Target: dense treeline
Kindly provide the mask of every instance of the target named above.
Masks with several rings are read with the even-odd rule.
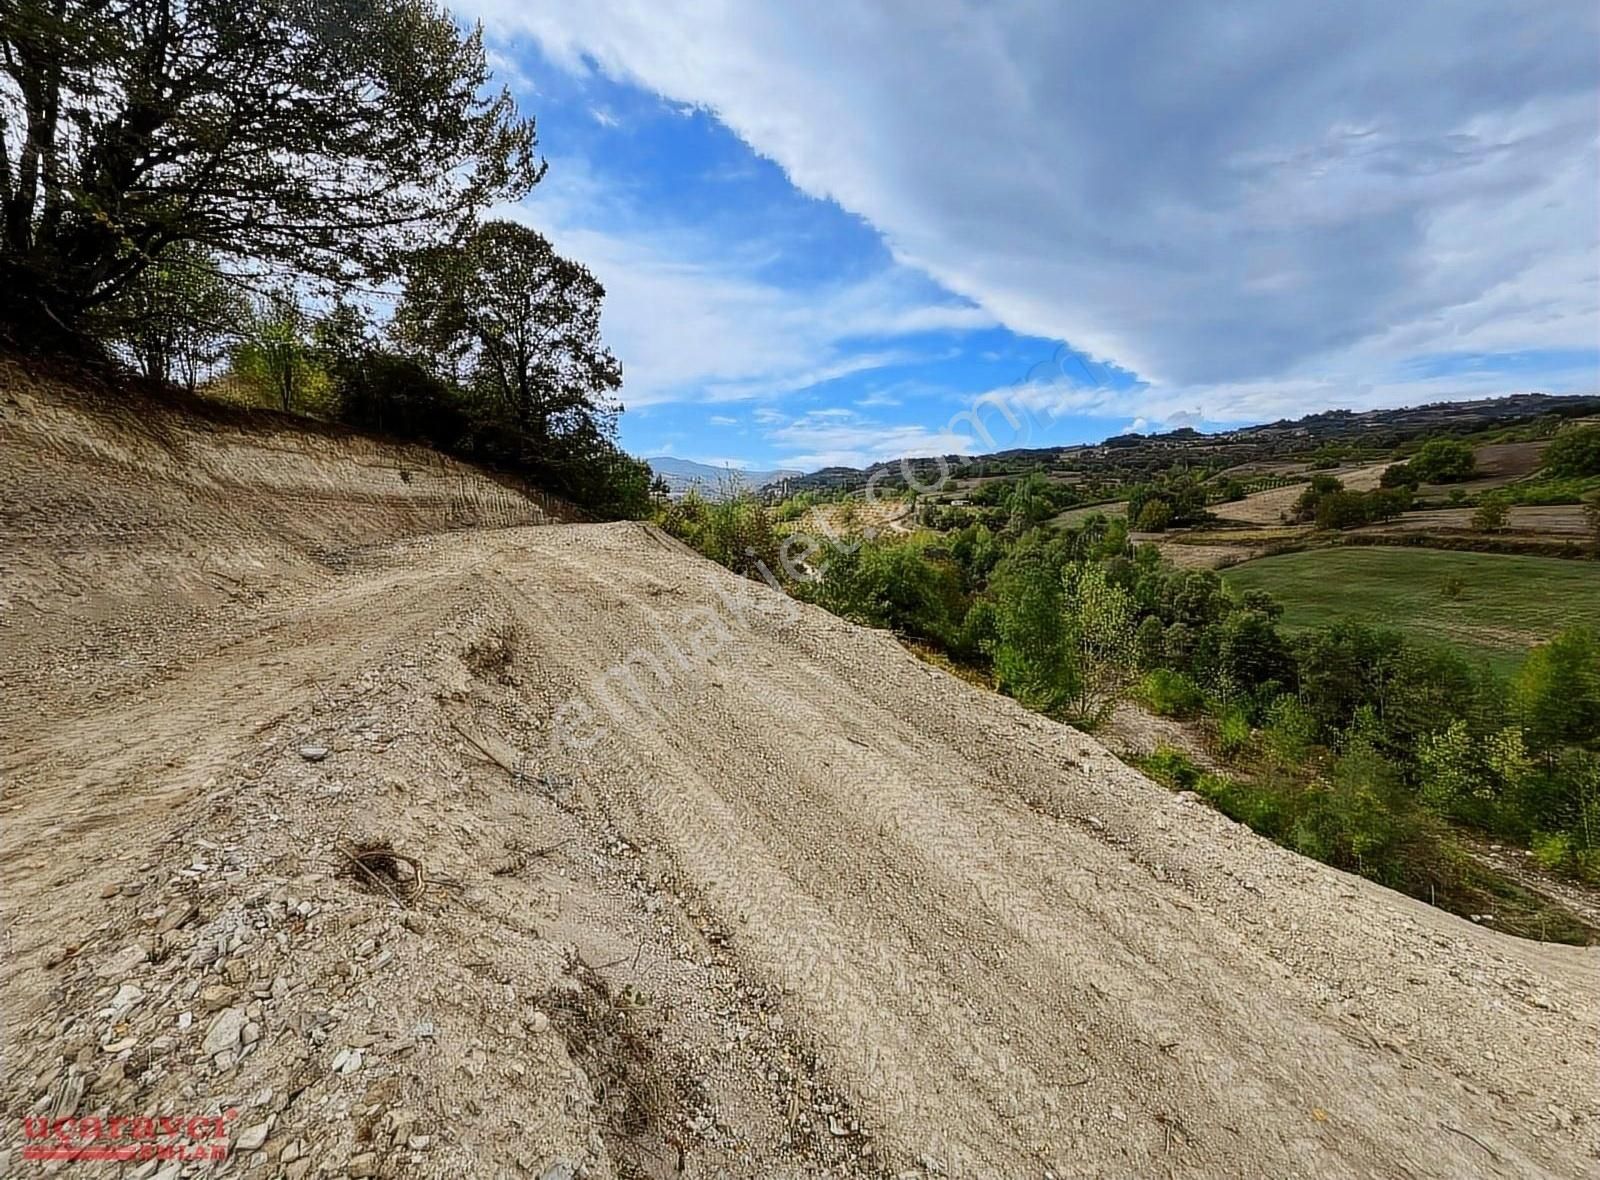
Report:
[[[648,504],[648,472],[614,445],[620,368],[599,339],[600,283],[531,228],[479,219],[486,208],[519,200],[543,177],[534,125],[492,81],[480,33],[461,31],[447,12],[425,0],[353,0],[334,9],[297,0],[15,0],[0,9],[0,336],[13,347],[78,351],[96,347],[156,380],[223,389],[294,412],[314,413],[412,438],[517,472],[602,513],[638,513]],[[379,311],[398,294],[392,319]]]
[[[1028,526],[1021,520],[998,531],[978,522],[950,533],[868,538],[858,533],[786,549],[813,555],[806,565],[787,564],[791,592],[850,619],[889,629],[973,672],[1031,708],[1092,728],[1120,701],[1133,696],[1157,713],[1196,719],[1237,773],[1207,776],[1180,757],[1168,756],[1150,769],[1205,793],[1233,816],[1310,855],[1437,901],[1459,872],[1439,838],[1443,820],[1532,846],[1543,864],[1600,881],[1600,638],[1576,628],[1535,649],[1510,679],[1449,649],[1422,646],[1381,628],[1344,624],[1294,635],[1279,628],[1280,607],[1263,591],[1233,592],[1213,571],[1176,569],[1151,546],[1130,546],[1127,521],[1095,517],[1069,530]],[[735,569],[784,576],[786,545],[765,508],[750,500],[708,505],[692,499],[663,511],[663,525]]]

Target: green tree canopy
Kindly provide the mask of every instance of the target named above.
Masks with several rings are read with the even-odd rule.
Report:
[[[1550,444],[1543,457],[1543,466],[1550,475],[1558,477],[1582,477],[1600,474],[1600,426],[1588,426],[1566,431],[1558,435]]]
[[[608,431],[621,407],[611,397],[622,381],[620,365],[600,339],[600,317],[604,288],[588,269],[555,253],[549,241],[534,229],[504,220],[486,223],[461,244],[427,251],[411,259],[405,296],[396,314],[396,333],[411,346],[433,356],[503,408],[519,428],[540,444],[599,422]]]
[[[191,243],[222,256],[334,281],[388,270],[399,253],[448,238],[477,211],[494,201],[519,199],[539,178],[533,123],[519,118],[507,91],[492,92],[480,34],[463,35],[447,12],[426,0],[9,0],[0,10],[0,308],[14,324],[76,330],[86,312],[114,300],[174,244]]]
[[[1439,438],[1426,441],[1407,465],[1411,475],[1419,483],[1440,483],[1457,481],[1469,478],[1476,469],[1475,455],[1470,445],[1457,439]]]
[[[248,314],[247,300],[236,283],[221,271],[212,255],[190,243],[171,245],[155,264],[146,268],[95,316],[105,324],[100,334],[111,342],[151,380],[180,382],[192,391],[203,374],[224,357],[228,340]]]

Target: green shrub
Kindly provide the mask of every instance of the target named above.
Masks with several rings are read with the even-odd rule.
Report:
[[[1192,717],[1200,711],[1204,703],[1204,695],[1200,688],[1189,676],[1168,668],[1157,668],[1147,674],[1139,683],[1137,696],[1150,710],[1160,716],[1181,718]]]
[[[1582,477],[1600,475],[1600,426],[1589,426],[1563,432],[1552,441],[1543,456],[1543,470],[1550,475],[1559,478]]]
[[[1185,753],[1163,744],[1142,760],[1141,765],[1145,772],[1158,781],[1176,789],[1192,789],[1201,776],[1201,771]]]
[[[1422,483],[1438,483],[1455,482],[1469,478],[1474,474],[1476,467],[1475,455],[1471,446],[1457,439],[1441,438],[1428,440],[1408,462],[1410,475]]]
[[[1546,871],[1565,874],[1591,884],[1600,884],[1600,849],[1585,846],[1574,834],[1566,832],[1534,832],[1530,842],[1535,862]]]
[[[1219,750],[1224,757],[1232,759],[1244,753],[1251,746],[1253,731],[1248,713],[1238,703],[1224,708],[1217,720],[1216,738]]]
[[[763,504],[748,494],[712,503],[691,492],[679,501],[659,508],[655,520],[660,527],[718,563],[748,577],[781,577],[783,569],[777,537],[770,514]]]
[[[1481,532],[1502,532],[1507,527],[1509,519],[1508,505],[1504,497],[1492,495],[1484,497],[1474,514],[1471,522],[1474,530]]]
[[[1275,699],[1268,708],[1262,735],[1267,751],[1276,762],[1284,766],[1299,766],[1306,762],[1320,735],[1320,726],[1316,718],[1293,696],[1285,694]]]

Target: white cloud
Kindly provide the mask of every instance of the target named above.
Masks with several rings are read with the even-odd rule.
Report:
[[[926,456],[971,452],[972,436],[954,428],[931,429],[918,425],[889,425],[851,415],[844,417],[828,412],[813,412],[768,432],[767,439],[779,450],[779,466],[812,470],[827,466],[865,467],[873,462],[905,456]]]
[[[854,404],[859,408],[884,408],[900,406],[903,402],[900,398],[885,392],[874,392],[858,400]]]
[[[759,243],[739,248],[644,219],[594,178],[579,159],[553,158],[549,175],[525,204],[496,211],[539,227],[565,255],[584,261],[606,287],[602,329],[624,367],[623,402],[631,407],[683,401],[730,402],[774,397],[854,374],[930,358],[893,342],[935,329],[960,330],[993,324],[988,314],[967,303],[929,300],[926,280],[894,265],[854,281],[817,288],[784,287],[756,276],[763,255]]]
[[[1384,373],[1404,355],[1462,350],[1593,347],[1597,328],[1597,225],[1596,8],[1587,0],[1510,7],[1490,0],[1357,0],[1344,4],[1173,5],[1164,1],[1010,5],[938,0],[915,6],[743,4],[472,0],[464,6],[504,30],[531,33],[551,58],[580,73],[590,67],[712,112],[810,194],[832,198],[877,226],[896,253],[1016,331],[1059,340],[1132,369],[1162,388],[1252,391],[1253,383],[1283,379],[1310,395],[1335,367],[1377,394]],[[974,313],[905,308],[907,321]],[[727,289],[711,300],[719,311],[749,293]]]

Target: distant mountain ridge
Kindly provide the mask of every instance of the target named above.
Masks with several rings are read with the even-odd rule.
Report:
[[[705,498],[716,499],[743,491],[753,491],[787,478],[797,478],[803,473],[794,469],[747,470],[726,466],[721,467],[667,456],[644,459],[652,471],[666,481],[673,496],[681,496],[692,489]]]
[[[1092,462],[1111,456],[1125,457],[1146,452],[1192,451],[1196,458],[1225,455],[1238,463],[1328,443],[1356,443],[1380,448],[1432,433],[1468,433],[1552,414],[1567,418],[1600,414],[1600,395],[1521,394],[1387,409],[1321,411],[1300,418],[1202,433],[1190,427],[1154,434],[1125,433],[1098,443],[1007,449],[985,454],[908,456],[876,463],[864,468],[826,467],[793,480],[791,491],[859,488],[880,471],[887,477],[886,487],[896,485],[900,473],[907,468],[927,479],[931,474],[997,474],[1022,470],[1029,464],[1048,466],[1064,462]]]

